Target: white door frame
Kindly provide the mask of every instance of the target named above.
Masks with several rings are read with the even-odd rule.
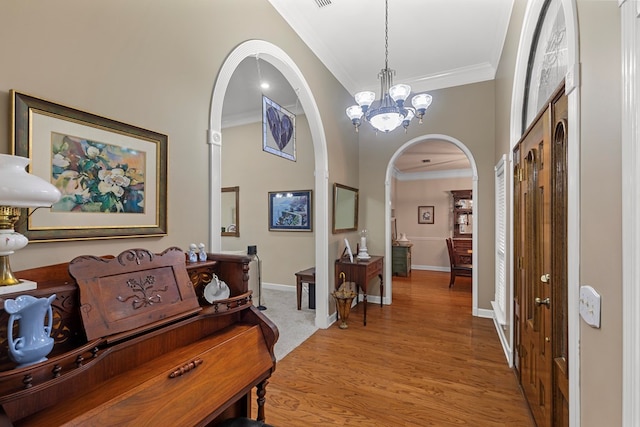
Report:
[[[640,209],[640,197],[622,197],[622,222],[625,232],[622,233],[622,268],[623,280],[622,287],[623,363],[622,423],[626,426],[640,425],[640,408],[637,404],[640,398],[640,367],[637,362],[640,358],[640,293],[640,268],[640,228],[636,225]],[[640,190],[640,151],[638,147],[640,140],[640,117],[638,112],[640,107],[640,85],[638,84],[640,60],[638,52],[640,48],[640,2],[621,0],[620,5],[622,40],[622,74],[623,86],[622,127],[622,195],[637,195]]]

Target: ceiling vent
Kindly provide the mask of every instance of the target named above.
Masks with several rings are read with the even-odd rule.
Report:
[[[316,5],[317,3],[318,8],[322,8],[328,6],[332,4],[331,0],[315,0]]]

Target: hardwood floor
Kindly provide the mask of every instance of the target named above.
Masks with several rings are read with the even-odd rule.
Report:
[[[449,273],[414,271],[411,278],[393,278],[393,305],[381,307],[370,303],[367,312],[367,327],[362,326],[362,302],[352,310],[346,331],[339,329],[337,322],[325,330],[320,330],[280,361],[267,387],[266,421],[276,427],[315,426],[534,426],[514,373],[508,366],[492,320],[471,317],[471,278],[457,278],[454,288],[448,289]]]

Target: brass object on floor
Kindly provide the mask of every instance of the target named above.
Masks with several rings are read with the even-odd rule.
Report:
[[[338,318],[342,323],[338,326],[342,329],[348,328],[347,321],[349,315],[353,299],[358,295],[351,289],[352,283],[350,282],[345,282],[345,275],[343,272],[339,274],[343,281],[338,290],[333,292],[331,294],[335,299],[337,308]]]

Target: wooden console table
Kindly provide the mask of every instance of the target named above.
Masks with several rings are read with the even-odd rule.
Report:
[[[383,272],[384,256],[372,256],[367,260],[358,260],[354,257],[353,263],[347,258],[340,258],[335,261],[335,287],[338,288],[341,283],[340,278],[340,273],[345,273],[346,281],[356,283],[357,287],[362,289],[364,306],[364,324],[366,327],[367,301],[367,290],[368,284],[376,275],[380,281],[380,302],[381,308],[383,304],[382,300],[383,296]]]

